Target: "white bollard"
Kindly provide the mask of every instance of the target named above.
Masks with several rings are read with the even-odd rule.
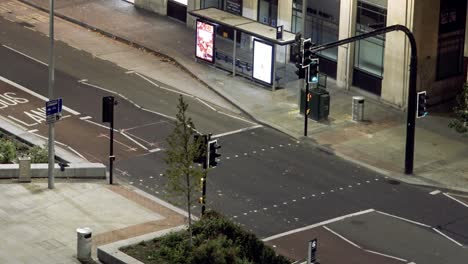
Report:
[[[77,235],[77,259],[81,261],[87,261],[91,260],[92,237],[92,231],[89,227],[85,227],[83,228],[78,228],[76,229]]]

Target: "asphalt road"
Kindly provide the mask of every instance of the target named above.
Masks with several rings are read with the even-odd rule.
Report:
[[[208,173],[208,206],[222,212],[261,237],[265,237],[359,211],[371,208],[438,228],[461,244],[468,244],[468,211],[465,206],[441,194],[431,195],[431,189],[399,184],[371,171],[319,150],[305,142],[300,142],[268,128],[254,127],[254,123],[225,115],[211,109],[211,107],[220,108],[193,98],[187,98],[197,129],[204,133],[221,134],[219,141],[222,146],[219,166]],[[132,74],[125,74],[125,70],[107,62],[95,59],[90,55],[58,42],[57,49],[56,95],[63,98],[65,105],[80,113],[80,117],[89,117],[87,121],[70,124],[73,128],[61,129],[58,125],[57,132],[63,142],[76,142],[76,151],[106,159],[101,144],[89,144],[89,137],[66,132],[71,129],[75,131],[87,131],[91,120],[96,127],[107,125],[101,122],[101,98],[110,94],[107,89],[123,94],[139,105],[151,111],[145,111],[120,97],[116,112],[115,127],[120,135],[128,139],[139,149],[138,153],[121,157],[115,165],[119,178],[154,195],[165,198],[167,194],[164,187],[164,139],[171,132],[178,94],[172,91],[158,89],[139,76]],[[25,54],[33,58],[39,53],[44,56],[47,39],[37,33],[5,20],[0,20],[0,75],[47,97],[47,66],[21,54]],[[382,248],[394,246],[383,244]],[[425,244],[422,238],[418,243]],[[100,134],[94,131],[93,136]]]

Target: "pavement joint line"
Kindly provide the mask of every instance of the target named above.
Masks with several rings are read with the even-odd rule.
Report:
[[[454,239],[450,237],[441,231],[435,228],[432,228],[432,230],[433,230],[446,238],[456,244],[461,247],[463,247],[463,244],[460,243]]]
[[[436,195],[442,192],[439,190],[435,190],[429,193],[431,195]]]
[[[350,240],[341,235],[330,228],[324,225],[323,228],[325,229],[336,236],[340,238],[351,245],[357,248],[361,249],[363,248]]]
[[[338,221],[351,217],[352,217],[376,211],[373,209],[369,209],[361,211],[358,212],[345,215],[331,219],[324,221],[311,225],[284,232],[279,234],[275,235],[262,239],[264,242],[279,238],[285,236],[300,232],[307,230],[312,229],[316,227],[322,226]]]
[[[396,218],[407,222],[422,226],[428,228],[432,228],[431,226],[415,221],[411,220],[401,217],[390,214],[380,211],[376,210],[376,212],[381,214]]]
[[[468,204],[465,203],[453,197],[447,193],[443,193],[443,195],[463,205],[463,206],[468,207]]]
[[[393,259],[398,260],[404,262],[408,262],[408,260],[397,257],[382,253],[366,249],[364,249],[364,251],[374,254],[382,256]]]
[[[49,66],[48,64],[37,59],[31,56],[17,50],[13,48],[6,45],[1,45],[4,47],[16,53],[21,55],[34,61],[47,67]]]
[[[0,76],[0,81],[2,81],[12,86],[40,99],[46,102],[50,100],[48,98],[37,93],[27,88],[8,79],[2,76]],[[69,112],[74,115],[80,115],[80,113],[65,106],[61,107],[68,112]]]

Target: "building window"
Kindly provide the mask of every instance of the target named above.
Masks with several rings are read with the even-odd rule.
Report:
[[[304,38],[311,38],[313,43],[318,45],[338,41],[340,2],[339,0],[308,0],[306,21],[305,25],[306,27],[304,32],[302,29],[302,0],[293,0],[292,19],[292,32],[302,32]],[[321,52],[320,55],[333,61],[337,60],[338,47],[328,49]]]
[[[205,8],[214,7],[222,10],[224,5],[223,0],[202,0],[201,3],[201,8]]]
[[[355,49],[355,68],[380,78],[383,78],[384,62],[385,34],[358,41],[356,42]],[[358,35],[372,31],[386,26],[386,17],[387,13],[386,4],[387,4],[385,0],[358,0],[356,30],[356,35]]]
[[[277,26],[278,3],[278,0],[259,0],[258,5],[258,22],[269,25],[275,27]]]
[[[463,61],[464,53],[466,10],[467,1],[451,0],[445,0],[440,2],[440,18],[439,22],[438,45],[437,70],[437,80],[441,80],[459,75],[463,72]]]

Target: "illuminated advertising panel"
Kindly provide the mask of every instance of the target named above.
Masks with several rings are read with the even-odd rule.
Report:
[[[214,64],[214,57],[215,29],[215,25],[201,21],[197,20],[196,25],[196,55],[197,58]]]
[[[272,83],[273,59],[274,59],[273,52],[273,45],[255,39],[254,42],[253,75],[253,78],[260,81],[271,85]]]

